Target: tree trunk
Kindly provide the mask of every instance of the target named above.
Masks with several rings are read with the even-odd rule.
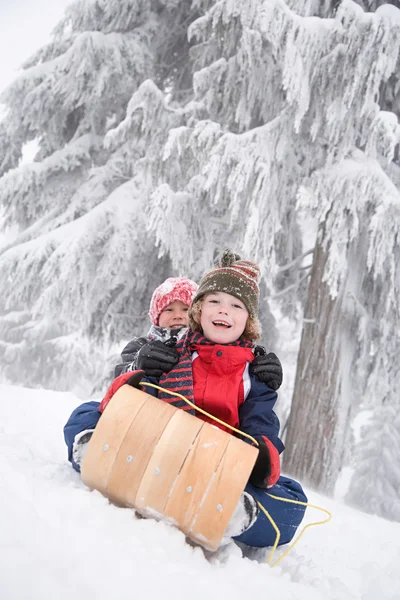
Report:
[[[346,321],[343,311],[344,281],[338,295],[334,298],[330,295],[328,286],[323,280],[328,253],[318,241],[315,249],[313,265],[304,319],[302,335],[298,359],[294,392],[285,443],[284,470],[324,493],[331,493],[341,465],[348,410],[341,403],[341,382],[345,373],[349,368],[341,358],[341,350],[343,325]]]

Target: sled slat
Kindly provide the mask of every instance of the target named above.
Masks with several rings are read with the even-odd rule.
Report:
[[[189,527],[197,513],[198,509],[206,495],[215,473],[216,466],[221,460],[229,441],[230,436],[213,426],[202,428],[178,477],[165,508],[165,515],[177,522],[184,533],[189,534]]]
[[[99,490],[103,494],[107,493],[108,482],[118,452],[124,438],[132,423],[146,401],[146,395],[142,394],[133,399],[130,386],[123,385],[114,395],[101,417],[92,436],[86,455],[81,466],[81,478],[88,487]]]
[[[231,436],[229,443],[218,467],[209,489],[206,495],[189,527],[189,533],[192,538],[206,538],[207,542],[211,549],[217,548],[224,533],[249,477],[249,469],[253,467],[258,455],[258,449]],[[229,480],[223,475],[230,473]]]
[[[177,409],[145,393],[146,400],[139,413],[132,423],[119,449],[115,464],[109,479],[107,494],[110,498],[129,506],[135,507],[136,496],[141,480],[149,462],[155,445],[161,436],[163,431]]]
[[[204,423],[181,410],[177,410],[172,417],[158,441],[145,471],[139,487],[135,504],[138,509],[144,509],[148,507],[162,515],[170,494],[192,446]]]

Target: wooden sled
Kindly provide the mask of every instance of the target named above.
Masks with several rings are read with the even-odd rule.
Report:
[[[257,449],[228,433],[144,392],[124,384],[115,394],[105,410],[94,432],[81,468],[82,481],[89,487],[98,490],[116,504],[136,508],[142,515],[165,519],[177,526],[186,536],[211,551],[218,548],[229,521],[248,480],[258,454]]]

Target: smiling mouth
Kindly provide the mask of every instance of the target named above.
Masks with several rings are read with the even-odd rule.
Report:
[[[212,321],[213,325],[217,327],[228,328],[228,329],[232,327],[231,325],[225,322],[221,321]]]

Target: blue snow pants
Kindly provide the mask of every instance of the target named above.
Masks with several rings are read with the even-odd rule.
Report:
[[[271,488],[267,490],[256,487],[249,483],[245,489],[264,507],[275,522],[281,533],[279,545],[285,544],[290,542],[294,536],[305,514],[306,507],[301,505],[286,502],[272,498],[267,494],[271,494],[280,498],[307,502],[307,498],[300,484],[294,480],[284,476],[280,476],[278,482]],[[273,546],[276,538],[276,533],[270,522],[264,513],[260,510],[256,521],[249,529],[233,539],[249,546],[258,547],[264,547]]]
[[[96,401],[90,401],[79,406],[73,411],[64,428],[64,438],[68,448],[68,459],[76,471],[80,472],[80,467],[73,459],[73,447],[75,436],[87,429],[95,429],[96,426],[101,416],[99,411],[100,403]]]

